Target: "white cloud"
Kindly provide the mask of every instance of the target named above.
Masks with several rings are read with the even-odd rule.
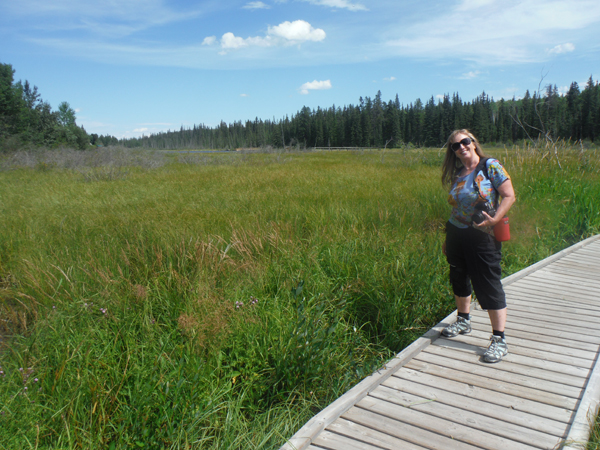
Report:
[[[312,82],[308,82],[303,84],[299,89],[300,94],[305,95],[309,94],[309,91],[314,90],[324,90],[331,89],[332,85],[330,80],[320,81],[315,80]]]
[[[249,95],[247,94],[240,94],[240,97],[249,97]]]
[[[385,81],[392,82],[390,81],[395,81],[396,79],[396,77],[395,77],[391,76],[393,77],[389,77],[382,79]]]
[[[275,27],[269,27],[268,35],[280,37],[289,41],[299,42],[306,41],[321,41],[325,39],[326,35],[325,31],[321,29],[315,29],[308,22],[301,20],[297,20],[293,22],[286,21]]]
[[[203,40],[202,45],[214,45],[217,41],[217,40],[216,36],[211,36],[207,37]]]
[[[317,5],[325,6],[338,9],[347,9],[351,11],[366,11],[369,9],[363,5],[359,3],[353,3],[347,0],[304,0],[304,1]]]
[[[445,96],[442,94],[438,94],[434,97],[438,100],[443,100]]]
[[[561,44],[556,46],[548,51],[548,53],[553,54],[559,54],[573,52],[575,49],[575,45],[571,43],[564,43],[566,44]]]
[[[133,130],[133,132],[142,133],[148,131],[148,128],[147,127],[143,127],[141,128],[137,128]]]
[[[268,9],[271,7],[260,1],[252,1],[254,2],[250,2],[244,6],[242,7],[245,9]]]
[[[226,54],[228,50],[235,50],[247,47],[264,47],[294,45],[309,41],[317,42],[325,39],[326,35],[325,31],[321,29],[315,29],[312,25],[305,21],[301,20],[297,20],[293,22],[286,21],[276,26],[268,28],[267,36],[263,37],[254,37],[244,38],[236,36],[231,32],[225,33],[221,39],[221,54]]]

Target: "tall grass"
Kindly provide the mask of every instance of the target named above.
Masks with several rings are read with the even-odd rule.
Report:
[[[30,153],[10,155],[0,162],[0,334],[0,448],[187,448],[220,449],[277,448],[308,418],[433,325],[454,308],[441,249],[444,224],[450,210],[438,178],[442,157],[437,150],[365,152],[174,155],[107,150],[68,161],[69,154]],[[511,212],[511,241],[503,247],[507,275],[600,230],[600,165],[596,154],[565,147],[559,164],[535,149],[512,148],[489,151],[503,160],[513,179],[519,200]]]

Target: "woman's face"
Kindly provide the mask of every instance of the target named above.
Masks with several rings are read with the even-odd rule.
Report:
[[[461,133],[457,133],[452,139],[451,147],[457,157],[462,161],[470,158],[476,155],[476,148],[470,137]]]

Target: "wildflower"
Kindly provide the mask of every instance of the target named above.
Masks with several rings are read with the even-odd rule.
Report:
[[[34,381],[36,383],[39,381],[38,378],[35,378]]]
[[[244,306],[244,303],[239,301],[236,301],[235,306],[236,309],[239,309]]]
[[[254,305],[258,303],[258,299],[252,296],[250,298],[251,302],[249,303],[252,305]]]
[[[27,385],[26,387],[25,385],[24,390],[27,391],[28,389]]]
[[[56,308],[55,304],[54,306],[53,304],[52,309],[55,310]]]
[[[18,369],[20,372],[23,372],[23,368],[22,367]]]

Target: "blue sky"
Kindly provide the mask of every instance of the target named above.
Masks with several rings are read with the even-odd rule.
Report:
[[[0,62],[14,65],[16,80],[29,80],[54,109],[65,100],[77,111],[77,122],[90,133],[129,137],[199,124],[210,126],[241,120],[277,119],[294,114],[304,106],[313,108],[357,104],[360,96],[373,98],[379,89],[385,102],[398,96],[403,104],[456,92],[468,102],[484,91],[495,99],[521,97],[527,89],[535,91],[541,79],[564,90],[575,80],[583,87],[591,75],[596,81],[600,76],[600,0],[457,0],[435,1],[397,0],[265,0],[261,1],[119,0],[0,0]]]

